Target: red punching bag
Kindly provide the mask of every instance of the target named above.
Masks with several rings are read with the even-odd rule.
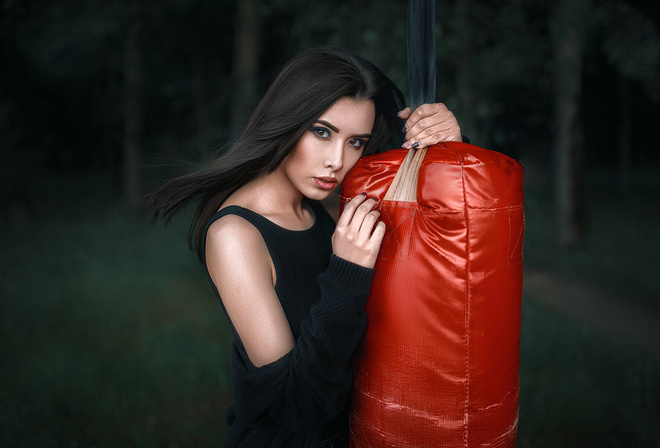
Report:
[[[380,447],[515,447],[518,421],[520,316],[522,287],[522,254],[524,227],[522,168],[516,161],[504,155],[464,143],[443,143],[414,153],[401,149],[366,157],[360,160],[343,182],[341,203],[362,192],[379,198],[379,210],[387,228],[376,266],[371,293],[365,308],[368,320],[366,333],[354,359],[354,386],[351,399],[350,442],[353,448]],[[403,195],[391,192],[408,188]]]

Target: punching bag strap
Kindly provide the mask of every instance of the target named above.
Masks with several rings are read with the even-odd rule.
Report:
[[[411,110],[413,111],[422,104],[435,102],[436,81],[434,31],[435,19],[435,0],[409,0],[407,39],[407,50],[408,78]],[[416,202],[416,191],[419,168],[426,153],[426,148],[422,148],[416,151],[411,148],[398,170],[393,181],[385,195],[384,200]]]
[[[413,111],[422,104],[435,102],[436,87],[435,42],[434,36],[435,14],[435,0],[409,0],[408,11],[407,46],[407,67],[411,110]]]
[[[397,172],[384,197],[385,200],[408,202],[417,202],[416,194],[419,169],[428,149],[426,148],[421,148],[417,150],[411,148],[408,152]]]

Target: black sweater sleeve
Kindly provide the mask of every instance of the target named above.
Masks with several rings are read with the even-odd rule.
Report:
[[[292,432],[302,434],[315,429],[338,414],[345,408],[352,383],[350,359],[365,330],[366,320],[363,310],[369,291],[373,271],[348,262],[333,255],[327,270],[318,277],[322,297],[312,307],[309,315],[302,323],[301,334],[291,352],[273,363],[257,368],[249,360],[246,353],[239,349],[233,350],[234,388],[234,412],[238,418],[249,424],[257,424],[265,419],[269,419]]]

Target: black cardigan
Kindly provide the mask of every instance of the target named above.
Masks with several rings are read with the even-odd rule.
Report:
[[[347,403],[353,380],[350,359],[366,328],[366,319],[363,310],[369,292],[373,271],[331,255],[330,237],[334,228],[334,222],[318,203],[311,203],[316,216],[315,226],[308,231],[294,232],[283,229],[253,212],[241,208],[225,209],[210,220],[206,227],[224,214],[236,214],[248,220],[260,230],[277,268],[281,265],[278,275],[278,288],[288,283],[288,290],[296,289],[295,301],[306,300],[311,291],[315,291],[302,309],[306,310],[304,316],[289,321],[297,341],[293,350],[273,363],[257,368],[251,363],[238,335],[232,325],[235,338],[230,349],[234,402],[225,415],[230,431],[223,447],[288,447],[317,447],[319,441],[339,431],[347,437]],[[312,264],[316,266],[310,270],[322,273],[315,279],[316,274],[299,284],[291,280]],[[292,306],[289,299],[282,305],[296,315],[301,311]],[[310,257],[300,266],[292,261],[306,257]],[[222,304],[212,280],[212,289]],[[312,260],[325,259],[320,266]]]
[[[321,426],[332,419],[342,415],[346,408],[353,378],[350,363],[350,359],[365,330],[367,320],[362,310],[368,294],[373,271],[350,263],[333,256],[327,271],[320,276],[321,299],[312,306],[310,316],[303,321],[301,334],[291,352],[273,363],[257,368],[249,360],[246,353],[235,343],[231,346],[231,364],[234,389],[234,403],[227,414],[230,431],[224,447],[288,447],[316,447],[322,436]],[[340,424],[347,428],[347,420]]]

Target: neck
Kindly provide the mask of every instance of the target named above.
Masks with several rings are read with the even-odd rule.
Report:
[[[300,191],[291,185],[286,177],[277,170],[275,172],[261,176],[249,182],[231,195],[223,205],[238,205],[256,212],[284,227],[294,230],[308,228],[313,222],[313,216],[304,204],[304,197]]]

